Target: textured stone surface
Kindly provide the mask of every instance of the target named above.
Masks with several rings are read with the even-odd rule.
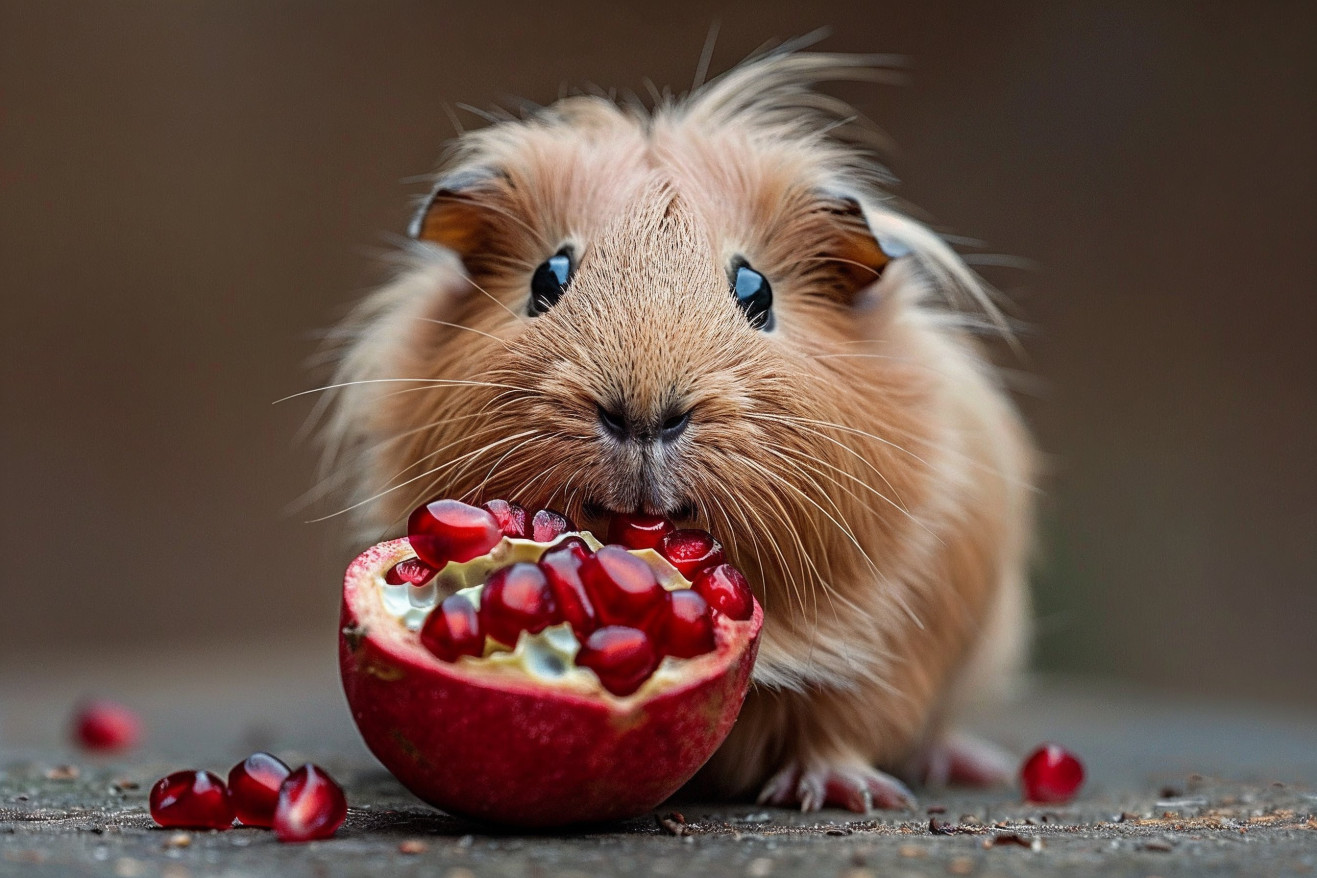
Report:
[[[141,683],[158,695],[143,708],[150,727],[147,747],[124,758],[103,760],[75,753],[50,732],[62,723],[61,676],[49,671],[44,686],[27,683],[31,711],[0,750],[0,875],[236,876],[437,875],[453,878],[502,874],[573,876],[598,874],[787,876],[1050,875],[1063,871],[1139,876],[1317,873],[1317,722],[1307,713],[1172,702],[1070,682],[1041,685],[1013,711],[981,719],[980,730],[1020,749],[1045,738],[1061,740],[1087,759],[1091,780],[1074,804],[1044,808],[1022,804],[1014,792],[919,791],[919,808],[909,812],[879,812],[866,818],[834,810],[811,815],[744,804],[673,803],[651,817],[570,833],[531,835],[494,830],[450,818],[417,802],[376,765],[357,743],[337,692],[312,675],[299,702],[278,695],[291,680],[280,674],[214,678],[184,699],[163,681]],[[314,758],[344,782],[351,808],[347,823],[334,840],[282,846],[267,831],[180,832],[155,828],[145,808],[151,782],[170,771],[187,766],[223,771],[256,746],[268,747],[291,764]],[[19,683],[0,678],[0,702],[12,712]]]

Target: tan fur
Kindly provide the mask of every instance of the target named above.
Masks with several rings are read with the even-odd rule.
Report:
[[[333,467],[350,475],[359,519],[370,539],[398,531],[408,510],[428,497],[509,498],[529,506],[552,505],[586,521],[585,504],[665,513],[690,502],[750,577],[767,612],[755,686],[731,738],[705,773],[727,795],[754,792],[781,767],[899,766],[940,735],[954,708],[952,692],[1003,682],[1022,656],[1027,608],[1024,586],[1030,517],[1031,447],[1024,428],[959,316],[968,302],[996,317],[974,277],[936,235],[886,206],[878,172],[861,150],[828,136],[825,129],[846,111],[810,90],[817,80],[868,77],[862,58],[789,52],[746,63],[683,100],[646,112],[594,97],[571,97],[527,119],[503,122],[460,138],[441,177],[469,171],[465,184],[435,201],[399,279],[365,302],[349,322],[329,440]],[[642,448],[611,441],[599,428],[595,406],[620,407],[651,423],[675,408],[693,408],[692,426],[677,444]],[[751,328],[729,294],[728,263],[741,255],[773,283],[778,329],[768,334]],[[574,244],[580,262],[567,294],[542,317],[526,317],[530,273],[564,243]],[[913,251],[883,268],[874,237]]]

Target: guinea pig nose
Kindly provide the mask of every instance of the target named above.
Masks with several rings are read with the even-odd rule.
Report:
[[[675,441],[689,426],[691,419],[692,409],[688,409],[678,412],[669,411],[661,424],[659,433],[661,441],[668,442]]]
[[[608,433],[614,438],[620,441],[624,441],[631,437],[625,416],[619,413],[610,410],[601,405],[597,405],[597,414],[600,422]]]

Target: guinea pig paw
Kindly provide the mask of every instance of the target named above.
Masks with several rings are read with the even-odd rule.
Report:
[[[960,733],[949,733],[932,743],[916,762],[910,775],[927,787],[937,789],[953,785],[985,788],[1006,785],[1013,777],[1016,760],[1000,747],[974,736]]]
[[[798,804],[803,812],[816,811],[824,807],[839,807],[862,814],[870,813],[874,808],[893,809],[907,809],[914,806],[915,800],[908,788],[898,779],[869,766],[850,764],[817,764],[805,769],[791,763],[767,781],[758,802],[779,805]]]
[[[800,768],[793,763],[789,763],[770,778],[765,784],[757,798],[757,804],[768,804],[776,806],[784,806],[796,802],[795,794],[800,775]]]

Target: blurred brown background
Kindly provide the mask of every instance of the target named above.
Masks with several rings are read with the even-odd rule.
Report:
[[[1040,665],[1204,693],[1310,703],[1317,658],[1317,396],[1314,162],[1315,20],[1313,3],[1102,3],[672,2],[637,13],[624,3],[4,2],[0,2],[0,293],[4,297],[0,528],[0,665],[10,678],[58,661],[96,667],[131,651],[165,666],[198,648],[226,650],[258,669],[263,647],[305,644],[331,652],[344,551],[337,528],[288,507],[313,483],[313,448],[294,439],[311,401],[271,402],[315,383],[305,366],[319,332],[383,275],[378,256],[405,227],[410,200],[453,132],[444,104],[552,100],[562,84],[598,83],[643,91],[644,78],[686,89],[711,22],[722,23],[712,69],[721,71],[765,41],[832,25],[825,49],[906,53],[914,63],[909,87],[837,87],[895,138],[902,194],[939,226],[1039,264],[1035,271],[986,269],[1031,325],[1023,369],[1040,385],[1021,399],[1050,459],[1038,590]]]

